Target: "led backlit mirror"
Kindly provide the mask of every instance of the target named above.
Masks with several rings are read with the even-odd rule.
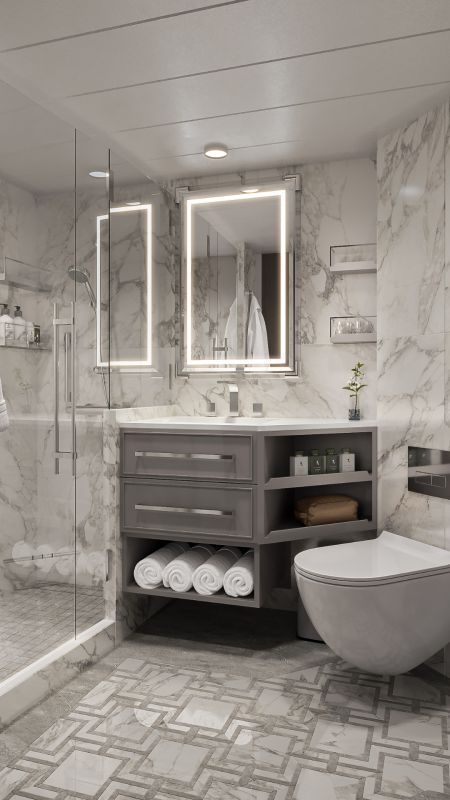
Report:
[[[97,367],[150,367],[152,363],[152,322],[151,318],[152,300],[152,205],[138,204],[110,207],[110,215],[97,215]],[[107,288],[110,299],[109,305],[101,301]]]
[[[238,189],[225,193],[188,193],[183,200],[184,239],[183,268],[184,356],[184,371],[287,371],[291,370],[291,343],[294,246],[294,192],[285,186],[257,190],[252,193],[244,193]]]

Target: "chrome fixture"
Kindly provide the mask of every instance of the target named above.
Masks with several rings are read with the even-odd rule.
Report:
[[[228,339],[225,337],[223,341],[223,346],[218,346],[218,341],[217,337],[213,337],[213,344],[212,348],[214,359],[217,353],[223,353],[226,360],[228,351],[229,350],[228,343]]]
[[[72,266],[68,268],[68,273],[72,280],[85,286],[89,299],[90,304],[92,308],[96,311],[96,299],[94,291],[90,282],[90,275],[89,271],[85,268],[76,266]]]
[[[95,316],[97,316],[97,310],[96,297],[90,281],[90,272],[85,268],[74,265],[68,268],[68,273],[71,279],[80,284],[84,284],[89,299],[89,303],[94,312]],[[103,391],[107,408],[109,405],[109,395],[104,372],[102,371],[102,377]],[[69,388],[68,380],[66,378],[66,403],[70,403],[73,392],[71,388]],[[66,350],[68,345],[66,339],[68,340],[68,336],[66,333],[65,340],[65,348]],[[66,376],[67,374],[67,365],[68,361],[66,355]]]
[[[239,416],[239,399],[238,401],[239,394],[239,390],[237,385],[226,381],[219,381],[219,383],[222,383],[228,386],[229,394],[229,415],[234,417]]]

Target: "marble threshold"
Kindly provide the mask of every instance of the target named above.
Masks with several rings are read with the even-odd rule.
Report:
[[[113,649],[115,645],[115,621],[105,618],[87,629],[77,636],[70,639],[0,683],[0,730],[56,690],[72,679],[89,665],[94,663]]]

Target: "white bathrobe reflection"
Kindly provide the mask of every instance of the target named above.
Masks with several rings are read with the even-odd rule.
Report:
[[[245,329],[244,340],[246,349],[245,357],[249,359],[263,359],[269,361],[269,350],[266,326],[261,307],[256,297],[253,292],[245,292],[247,312],[245,323]],[[237,340],[238,338],[237,299],[235,299],[231,305],[225,329],[224,337],[227,341],[228,351],[227,349],[227,359],[242,358],[244,354],[238,352]]]

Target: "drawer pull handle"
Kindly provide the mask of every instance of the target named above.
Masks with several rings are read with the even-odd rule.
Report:
[[[233,517],[234,513],[231,509],[230,511],[225,510],[211,509],[189,508],[165,506],[135,504],[134,508],[137,511],[152,511],[159,512],[176,513],[211,516]]]
[[[212,454],[190,453],[155,452],[145,451],[135,451],[135,457],[137,458],[141,457],[148,458],[165,458],[185,460],[212,460],[216,461],[223,460],[234,460],[235,456],[232,454]]]

